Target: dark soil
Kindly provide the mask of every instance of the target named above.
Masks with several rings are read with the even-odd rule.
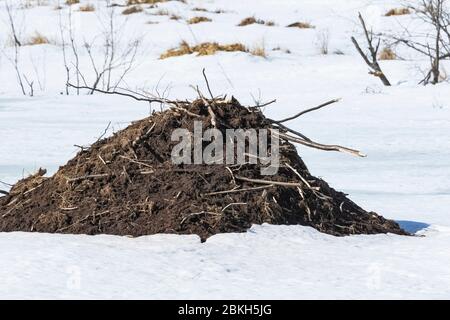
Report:
[[[176,142],[171,142],[171,132],[177,128],[193,129],[193,120],[202,120],[204,130],[212,127],[210,114],[204,100],[197,100],[191,103],[180,102],[179,107],[156,113],[145,119],[135,122],[125,129],[82,150],[51,177],[44,177],[45,169],[16,183],[7,195],[0,197],[0,231],[25,231],[82,234],[108,234],[137,236],[161,233],[196,234],[203,240],[217,233],[244,232],[253,224],[302,224],[332,235],[369,234],[384,233],[407,234],[396,222],[386,219],[372,212],[367,212],[348,199],[345,194],[334,190],[324,181],[311,175],[293,145],[288,142],[280,142],[281,164],[289,163],[308,183],[308,187],[291,168],[283,165],[276,176],[261,176],[259,163],[240,166],[213,165],[174,165],[171,161],[171,151]],[[234,100],[230,102],[213,102],[213,108],[219,129],[234,128],[265,128],[271,125],[258,108],[246,108]],[[296,183],[302,187],[282,186],[272,186],[234,179],[239,176],[254,179]]]

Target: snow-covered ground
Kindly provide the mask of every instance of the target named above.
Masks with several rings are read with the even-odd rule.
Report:
[[[293,121],[290,125],[323,143],[336,143],[360,149],[369,156],[363,159],[342,154],[322,152],[300,147],[299,152],[314,175],[321,176],[335,188],[348,193],[353,200],[365,208],[399,221],[406,228],[422,236],[412,237],[384,235],[335,238],[301,226],[254,226],[248,233],[216,235],[202,245],[196,236],[157,235],[133,239],[111,236],[53,235],[29,233],[0,233],[0,298],[267,298],[450,298],[450,83],[424,87],[416,85],[427,62],[404,52],[405,60],[383,61],[382,66],[393,84],[389,89],[367,73],[367,68],[352,46],[349,37],[358,32],[357,12],[362,11],[376,30],[390,30],[408,22],[409,17],[382,17],[388,9],[400,6],[400,1],[328,0],[290,0],[212,1],[188,0],[187,4],[171,1],[158,6],[184,18],[205,14],[214,21],[194,25],[152,14],[156,9],[130,15],[125,34],[143,38],[135,67],[127,76],[123,85],[132,89],[145,87],[149,91],[168,95],[172,98],[191,98],[196,94],[189,86],[198,84],[205,91],[201,70],[205,67],[214,93],[232,93],[243,103],[253,104],[253,97],[266,101],[276,98],[278,102],[265,108],[271,118],[282,118],[299,110],[336,97],[344,99],[340,103]],[[0,1],[0,181],[11,183],[43,166],[52,174],[78,151],[74,144],[86,145],[98,138],[111,120],[109,134],[150,113],[150,106],[123,97],[98,95],[63,95],[65,79],[58,27],[58,11],[50,0],[49,5],[32,7],[15,11],[24,38],[36,31],[50,39],[52,44],[22,47],[21,70],[35,80],[35,97],[21,96],[9,58],[13,54],[5,9]],[[192,44],[206,41],[241,42],[250,47],[263,42],[268,55],[266,59],[245,53],[223,53],[203,57],[187,56],[158,60],[159,55],[182,40]],[[105,1],[88,1],[97,7],[96,12],[73,12],[80,44],[83,38],[94,39],[100,32],[98,24],[106,15]],[[236,27],[240,20],[251,15],[277,23],[274,27],[259,25]],[[321,55],[317,44],[323,32],[329,35],[329,55]],[[80,63],[88,78],[93,77],[87,54],[80,49]],[[294,21],[308,21],[317,28],[304,30],[284,27]],[[226,10],[220,14],[191,11],[195,7]],[[93,57],[102,58],[98,49]]]

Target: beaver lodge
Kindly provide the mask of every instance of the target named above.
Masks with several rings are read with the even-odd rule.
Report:
[[[299,144],[327,151],[339,151],[361,156],[358,151],[339,146],[320,144],[289,128],[285,123],[307,112],[313,111],[335,102],[334,100],[284,120],[272,120],[264,116],[260,106],[243,106],[235,99],[226,99],[222,97],[206,98],[199,92],[199,98],[193,101],[162,101],[170,107],[134,123],[110,137],[95,142],[90,147],[82,148],[77,155],[50,177],[45,177],[46,170],[41,169],[35,174],[19,181],[0,198],[0,231],[22,231],[81,234],[108,234],[138,236],[160,233],[197,234],[204,240],[217,233],[244,232],[254,224],[298,224],[312,227],[322,232],[337,236],[384,233],[407,234],[396,222],[388,220],[373,212],[367,212],[341,193],[333,189],[325,181],[311,175],[298,153],[294,144]],[[262,170],[267,166],[261,162],[238,164],[174,164],[171,156],[172,150],[178,142],[171,139],[174,129],[194,130],[194,122],[200,123],[203,131],[213,128],[220,130],[225,138],[226,129],[264,129],[272,133],[267,147],[270,155],[274,136],[279,139],[279,167],[275,175],[262,175]],[[204,142],[200,145],[204,148],[209,144]],[[149,98],[150,103],[158,100]]]

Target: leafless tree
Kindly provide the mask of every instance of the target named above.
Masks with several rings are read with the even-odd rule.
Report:
[[[411,49],[428,58],[430,62],[430,66],[420,83],[426,85],[430,83],[435,85],[442,80],[443,74],[441,70],[442,61],[450,59],[450,9],[448,0],[417,0],[416,5],[410,5],[409,8],[413,11],[415,16],[423,22],[426,29],[425,32],[414,31],[410,31],[409,28],[403,26],[402,35],[385,35],[389,38],[394,40],[394,44],[401,44]]]
[[[12,38],[13,42],[14,51],[14,55],[12,58],[6,55],[7,59],[11,62],[14,67],[16,74],[17,80],[23,95],[26,95],[24,84],[22,77],[22,74],[20,70],[19,60],[20,58],[20,49],[22,45],[19,38],[11,5],[9,1],[5,1],[5,6]]]
[[[363,29],[364,35],[367,42],[369,53],[364,52],[359,44],[356,39],[352,35],[351,39],[355,47],[365,62],[371,69],[369,73],[379,78],[385,86],[391,86],[390,82],[385,75],[380,66],[378,62],[378,53],[381,41],[381,40],[378,36],[375,40],[373,31],[368,29],[364,19],[360,12],[358,16],[360,22]]]
[[[62,11],[63,10],[59,10],[58,21],[60,31],[61,43],[61,45],[63,58],[65,73],[66,71],[66,84],[68,83],[70,82],[70,68],[68,63],[67,52],[67,45],[68,45],[65,38],[65,29],[63,24]],[[65,90],[66,95],[69,95],[69,87],[66,85]],[[58,0],[58,6],[60,5]]]

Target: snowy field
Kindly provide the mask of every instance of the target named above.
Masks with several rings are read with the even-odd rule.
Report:
[[[393,30],[411,22],[409,16],[384,17],[384,12],[401,5],[402,1],[326,0],[235,1],[215,0],[170,1],[129,16],[121,31],[125,34],[120,41],[126,43],[131,36],[141,39],[135,65],[120,86],[134,90],[144,88],[150,92],[175,98],[193,98],[196,94],[189,85],[198,85],[206,91],[201,71],[205,67],[214,94],[230,93],[246,104],[254,104],[253,98],[267,101],[277,98],[277,103],[266,107],[267,116],[278,119],[333,98],[342,98],[342,102],[291,122],[290,126],[321,142],[340,144],[362,150],[369,157],[360,158],[299,147],[299,152],[312,174],[321,177],[364,208],[398,221],[406,229],[417,234],[414,238],[391,235],[333,237],[302,226],[254,226],[248,233],[215,235],[202,244],[197,236],[158,235],[135,238],[109,236],[55,235],[28,233],[0,233],[0,298],[14,299],[25,298],[251,299],[283,299],[450,298],[450,84],[446,82],[424,87],[417,85],[428,63],[407,51],[401,52],[403,60],[381,61],[382,67],[394,86],[384,88],[379,80],[371,75],[350,41],[352,34],[362,40],[357,18],[359,10],[378,31]],[[66,17],[68,9],[55,10],[56,2],[16,9],[15,14],[23,38],[38,32],[48,38],[50,43],[21,47],[21,71],[34,81],[34,97],[23,96],[17,83],[15,70],[9,59],[14,56],[4,1],[0,3],[0,181],[12,183],[43,166],[52,174],[79,150],[74,145],[88,145],[96,140],[111,121],[108,134],[126,127],[132,121],[147,116],[151,110],[148,104],[116,96],[76,94],[64,95],[66,79],[58,23],[59,15]],[[240,42],[249,47],[263,45],[267,53],[265,58],[242,52],[232,52],[200,57],[189,55],[160,60],[159,55],[182,40],[194,44],[207,41],[225,43]],[[93,42],[100,35],[107,10],[103,1],[81,1],[95,5],[95,12],[73,11],[74,26],[80,47],[84,40]],[[80,48],[80,67],[90,82],[93,77],[88,54]],[[247,16],[274,21],[276,26],[254,25],[236,27]],[[288,23],[308,20],[315,29],[285,28]],[[185,20],[199,15],[209,17],[213,21],[190,25]],[[329,54],[321,54],[319,46],[324,33],[329,37]],[[225,11],[221,14],[191,11],[196,7]],[[153,15],[159,9],[182,18],[173,21],[167,15]],[[117,7],[118,24],[123,22],[122,8]],[[101,50],[94,50],[93,59],[102,59]],[[0,182],[0,190],[9,188]]]

